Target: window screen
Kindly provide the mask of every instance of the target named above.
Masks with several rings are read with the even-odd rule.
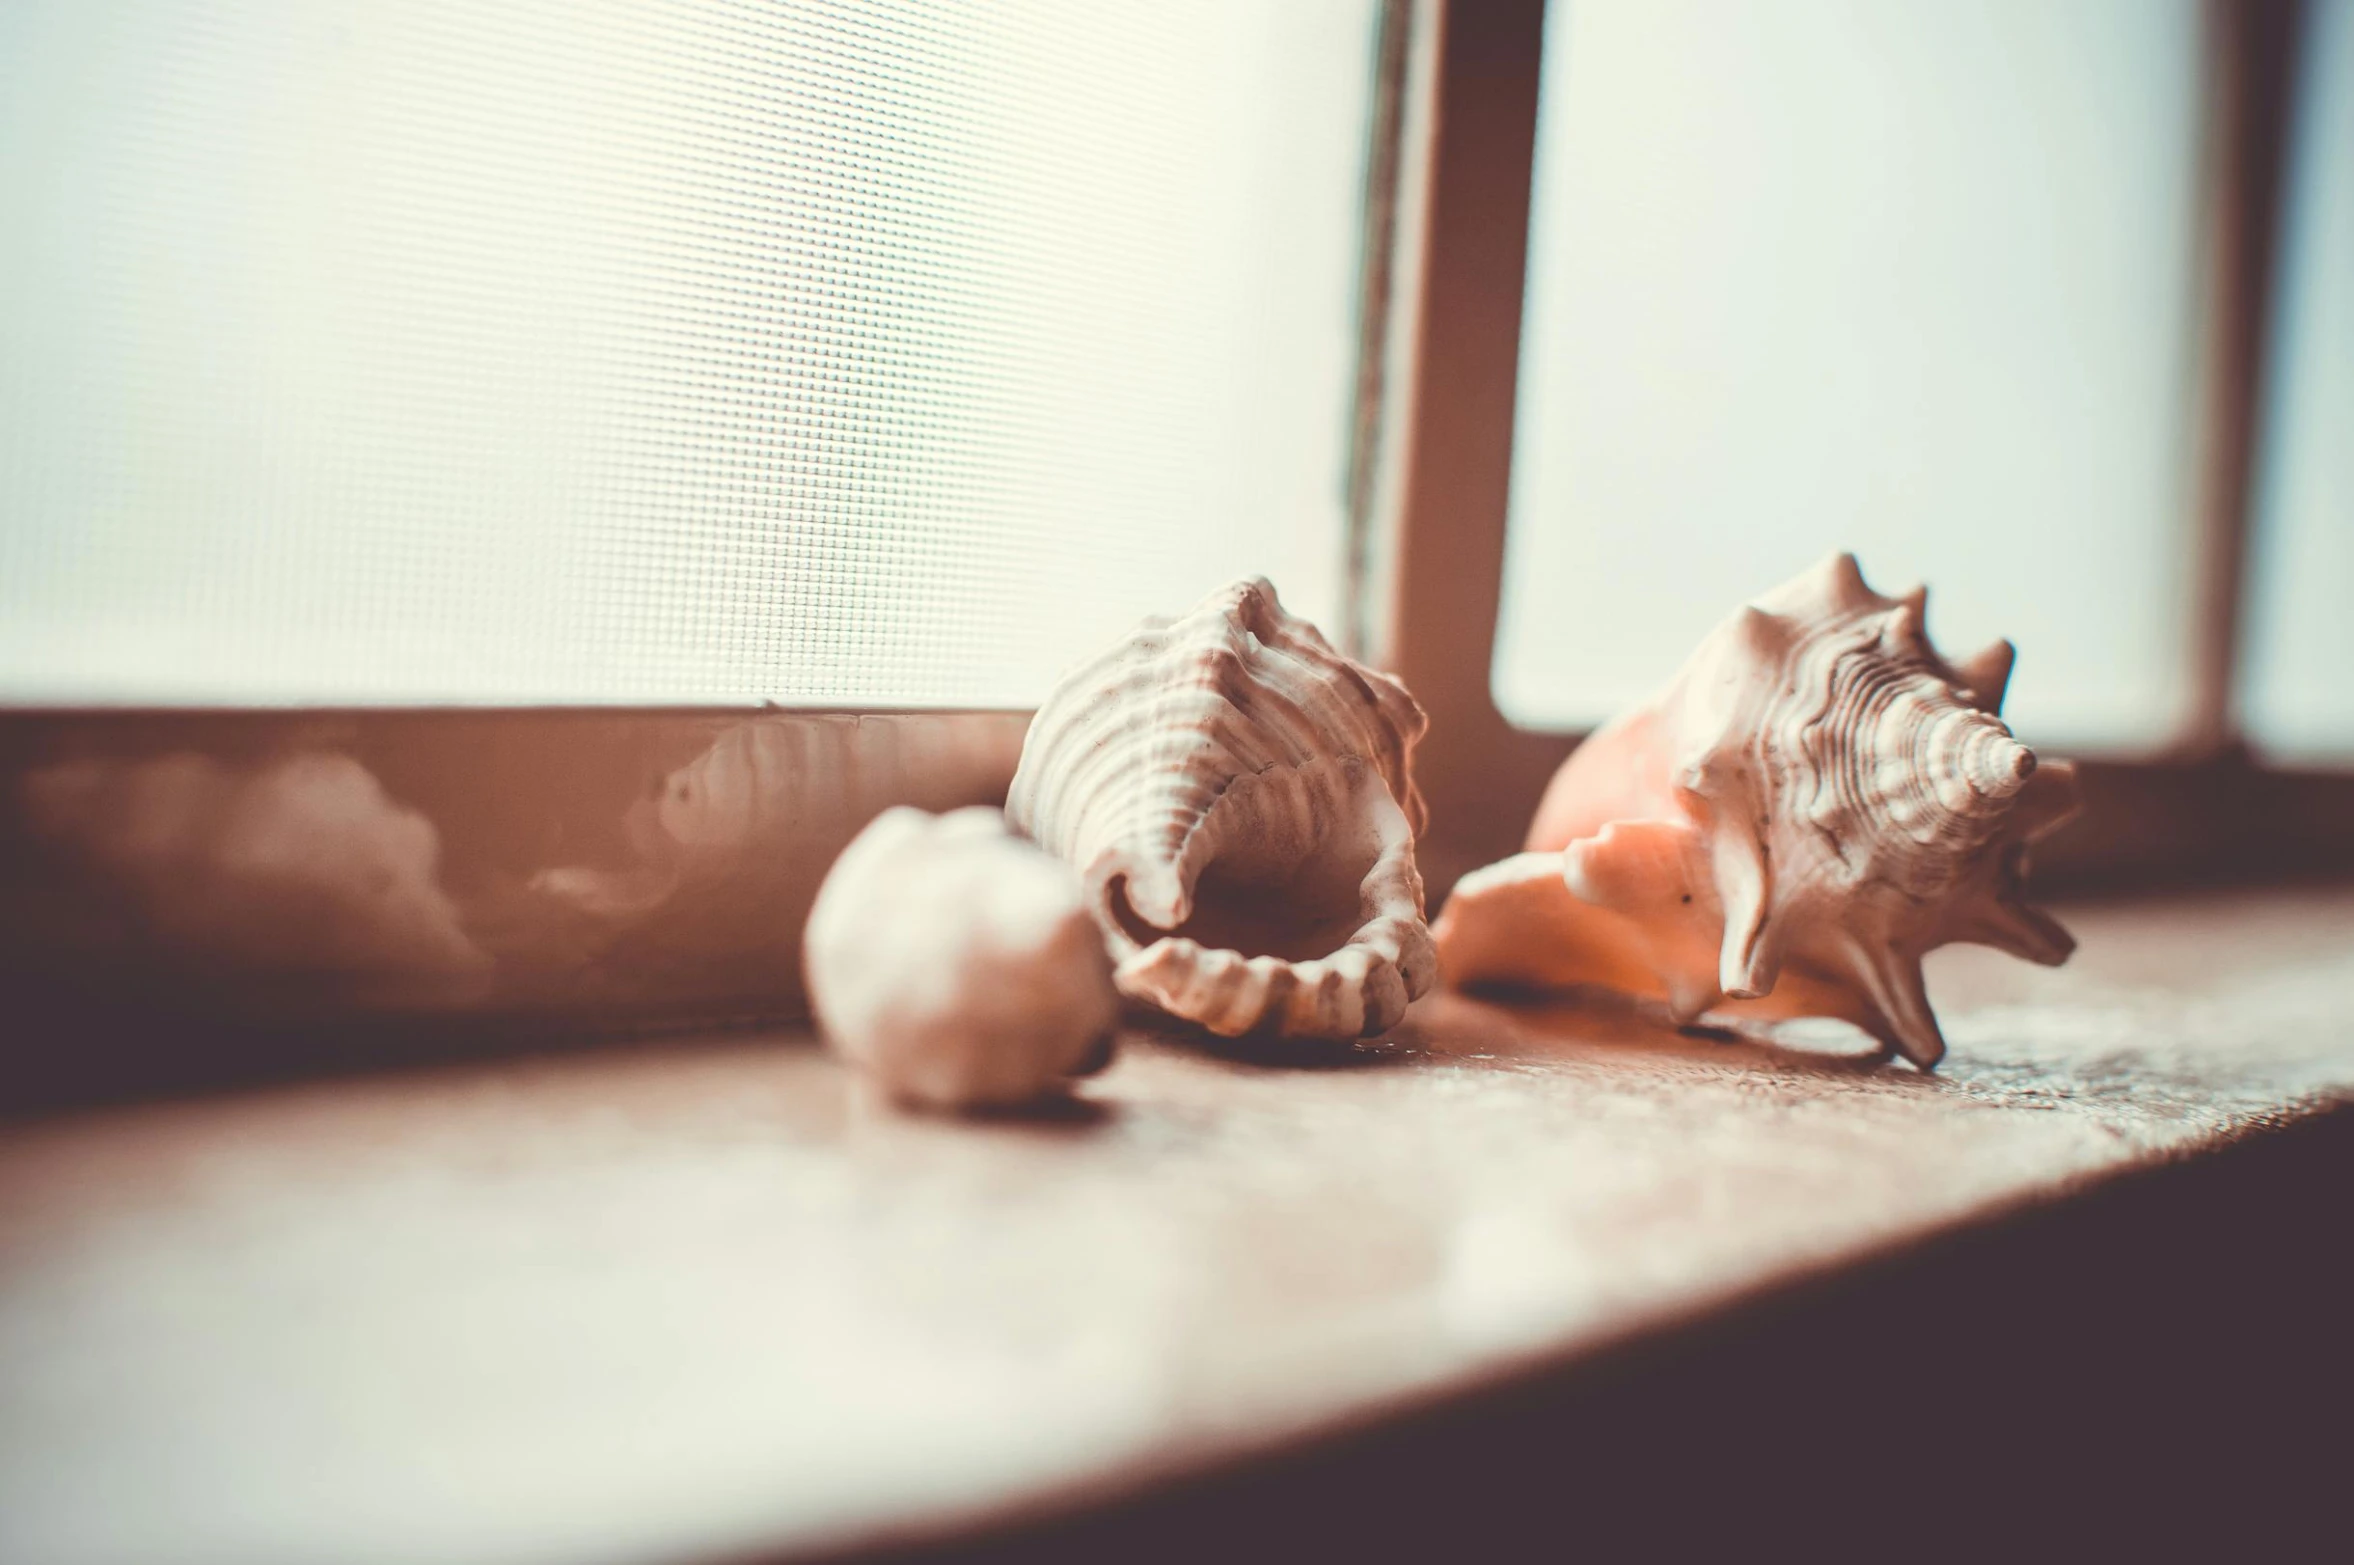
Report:
[[[1270,574],[1298,610],[1329,621],[1337,605],[1359,227],[1375,46],[1376,1],[774,0],[11,0],[0,13],[0,699],[22,702],[751,702],[996,705],[1033,702],[1068,658],[1241,572]]]
[[[1651,692],[1719,615],[1835,548],[1853,548],[1883,591],[1930,582],[1932,634],[1961,652],[2005,634],[2022,646],[2012,714],[2028,735],[2106,748],[2165,736],[2180,713],[2191,241],[2196,177],[2197,8],[2187,0],[2052,0],[1900,5],[1864,0],[1562,0],[1549,14],[1497,696],[1508,715],[1530,725],[1588,724]]]
[[[2267,441],[2259,484],[2252,598],[2249,606],[2247,720],[2256,743],[2275,755],[2298,760],[2354,760],[2354,2],[2329,0],[2307,11],[2303,76],[2298,95],[2267,395]]]

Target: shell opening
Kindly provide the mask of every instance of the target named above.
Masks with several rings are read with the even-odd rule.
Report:
[[[1247,831],[1222,833],[1229,845],[1205,866],[1194,884],[1188,914],[1172,927],[1159,927],[1133,904],[1125,876],[1107,886],[1106,905],[1123,933],[1141,948],[1175,935],[1206,948],[1301,963],[1327,957],[1347,944],[1366,920],[1363,889],[1380,861],[1383,845],[1375,833],[1349,829],[1348,822],[1327,821],[1316,832],[1287,840]],[[1248,800],[1223,801],[1212,810],[1250,813]]]

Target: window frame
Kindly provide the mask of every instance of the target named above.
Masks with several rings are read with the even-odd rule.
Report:
[[[18,1104],[203,1080],[727,1023],[769,1023],[803,1015],[798,928],[832,855],[882,807],[1001,802],[1017,761],[1026,712],[512,708],[452,710],[0,710],[0,1004],[44,1022],[15,1036],[79,1041],[19,1067],[7,1097]],[[1404,677],[1432,717],[1416,770],[1434,822],[1418,848],[1434,906],[1463,871],[1514,851],[1542,785],[1580,736],[1517,729],[1498,712],[1489,685],[1501,588],[1545,0],[1384,0],[1362,267],[1360,367],[1348,486],[1348,597],[1337,635],[1353,652]],[[2354,866],[2354,778],[2259,765],[2239,740],[2233,707],[2266,325],[2302,5],[2296,0],[2206,0],[2196,516],[2188,647],[2195,715],[2174,751],[2152,762],[2087,764],[2085,818],[2049,845],[2038,878],[2063,892],[2310,875]],[[306,948],[300,932],[321,891],[297,869],[198,919],[162,911],[140,882],[241,850],[221,795],[301,756],[343,756],[373,779],[387,812],[427,823],[428,871],[452,896],[489,969],[392,984],[364,947]],[[206,808],[184,811],[168,853],[134,865],[59,832],[35,805],[36,781],[79,767],[81,777],[209,779]],[[683,816],[674,796],[701,787],[713,794]]]
[[[1434,823],[1418,849],[1435,899],[1464,871],[1514,852],[1545,781],[1582,735],[1517,728],[1497,709],[1490,687],[1499,610],[1546,0],[1419,0],[1417,42],[1427,54],[1408,100],[1409,179],[1425,186],[1397,273],[1415,281],[1398,295],[1389,335],[1414,347],[1384,419],[1388,481],[1368,530],[1387,544],[1360,590],[1361,653],[1402,676],[1433,716],[1416,768]],[[2193,474],[2182,667],[2192,695],[2182,731],[2154,758],[2084,762],[2085,816],[2039,851],[2038,880],[2055,889],[2091,890],[2340,871],[2354,865],[2354,777],[2269,767],[2250,753],[2238,728],[2236,697],[2276,235],[2304,8],[2300,0],[2203,0],[2194,383]]]

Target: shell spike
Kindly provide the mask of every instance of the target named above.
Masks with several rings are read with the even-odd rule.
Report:
[[[1823,600],[1839,611],[1851,611],[1884,606],[1885,601],[1866,583],[1856,556],[1851,552],[1840,552],[1828,558],[1816,572],[1814,582]]]
[[[1786,655],[1794,639],[1794,627],[1782,616],[1751,603],[1736,611],[1737,634],[1753,654],[1763,657],[1778,657]]]
[[[2012,803],[2006,822],[2007,831],[2018,840],[2030,843],[2040,840],[2077,815],[2083,805],[2075,765],[2063,760],[2038,765]]]
[[[1920,959],[1897,952],[1876,953],[1857,947],[1851,948],[1857,974],[1881,1020],[1874,1032],[1923,1071],[1933,1069],[1945,1055],[1947,1047],[1927,997]]]
[[[2000,639],[1963,661],[1954,668],[1966,698],[1974,707],[1991,715],[1999,716],[2015,661],[2015,646],[2006,639]]]
[[[1779,974],[1781,956],[1771,919],[1772,877],[1759,842],[1740,825],[1720,826],[1713,841],[1713,867],[1716,886],[1725,916],[1719,963],[1719,987],[1734,998],[1755,998],[1770,992]]]
[[[1783,618],[1800,627],[1827,619],[1843,619],[1867,613],[1885,612],[1894,602],[1879,595],[1866,583],[1854,554],[1840,552],[1825,557],[1803,574],[1752,600],[1749,606]]]
[[[1927,586],[1921,585],[1897,597],[1893,621],[1896,642],[1928,646],[1927,621]]]
[[[2065,962],[2075,949],[2075,938],[2056,920],[2039,910],[1997,895],[1990,895],[1961,909],[1951,929],[1954,940],[1987,946],[2040,965],[2056,966]]]

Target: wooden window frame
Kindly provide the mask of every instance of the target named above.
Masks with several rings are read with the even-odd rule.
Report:
[[[0,997],[21,1043],[0,1107],[294,1070],[801,1015],[798,928],[826,865],[864,820],[894,802],[941,808],[1003,799],[1028,714],[697,709],[0,712]],[[1360,654],[1403,675],[1433,716],[1417,771],[1434,819],[1420,850],[1434,905],[1462,871],[1515,850],[1539,790],[1577,737],[1518,730],[1497,711],[1489,688],[1502,573],[1545,0],[1387,0],[1366,217],[1359,392],[1348,482],[1350,597],[1337,633]],[[2043,858],[2045,884],[2077,891],[2342,871],[2354,863],[2354,777],[2265,768],[2239,742],[2232,708],[2272,256],[2302,9],[2297,0],[2206,0],[2195,610],[2188,629],[2195,717],[2176,750],[2161,761],[2086,765],[2087,814]],[[419,938],[383,907],[414,902],[421,872],[469,951]],[[295,817],[273,833],[256,811]]]
[[[1419,0],[1408,110],[1401,210],[1420,215],[1399,240],[1414,250],[1392,268],[1413,283],[1395,290],[1385,341],[1413,344],[1383,412],[1385,476],[1361,529],[1384,541],[1353,616],[1361,652],[1404,677],[1434,718],[1417,770],[1434,822],[1419,850],[1435,896],[1465,870],[1514,852],[1545,780],[1579,737],[1515,728],[1494,705],[1491,676],[1504,566],[1514,408],[1546,0]],[[2183,645],[2191,714],[2174,743],[2155,759],[2085,762],[2085,816],[2040,852],[2038,875],[2048,886],[2077,891],[2341,872],[2354,862],[2354,778],[2261,765],[2241,740],[2235,707],[2260,405],[2291,94],[2303,29],[2301,0],[2204,0],[2201,135],[2190,577],[2195,584]]]

